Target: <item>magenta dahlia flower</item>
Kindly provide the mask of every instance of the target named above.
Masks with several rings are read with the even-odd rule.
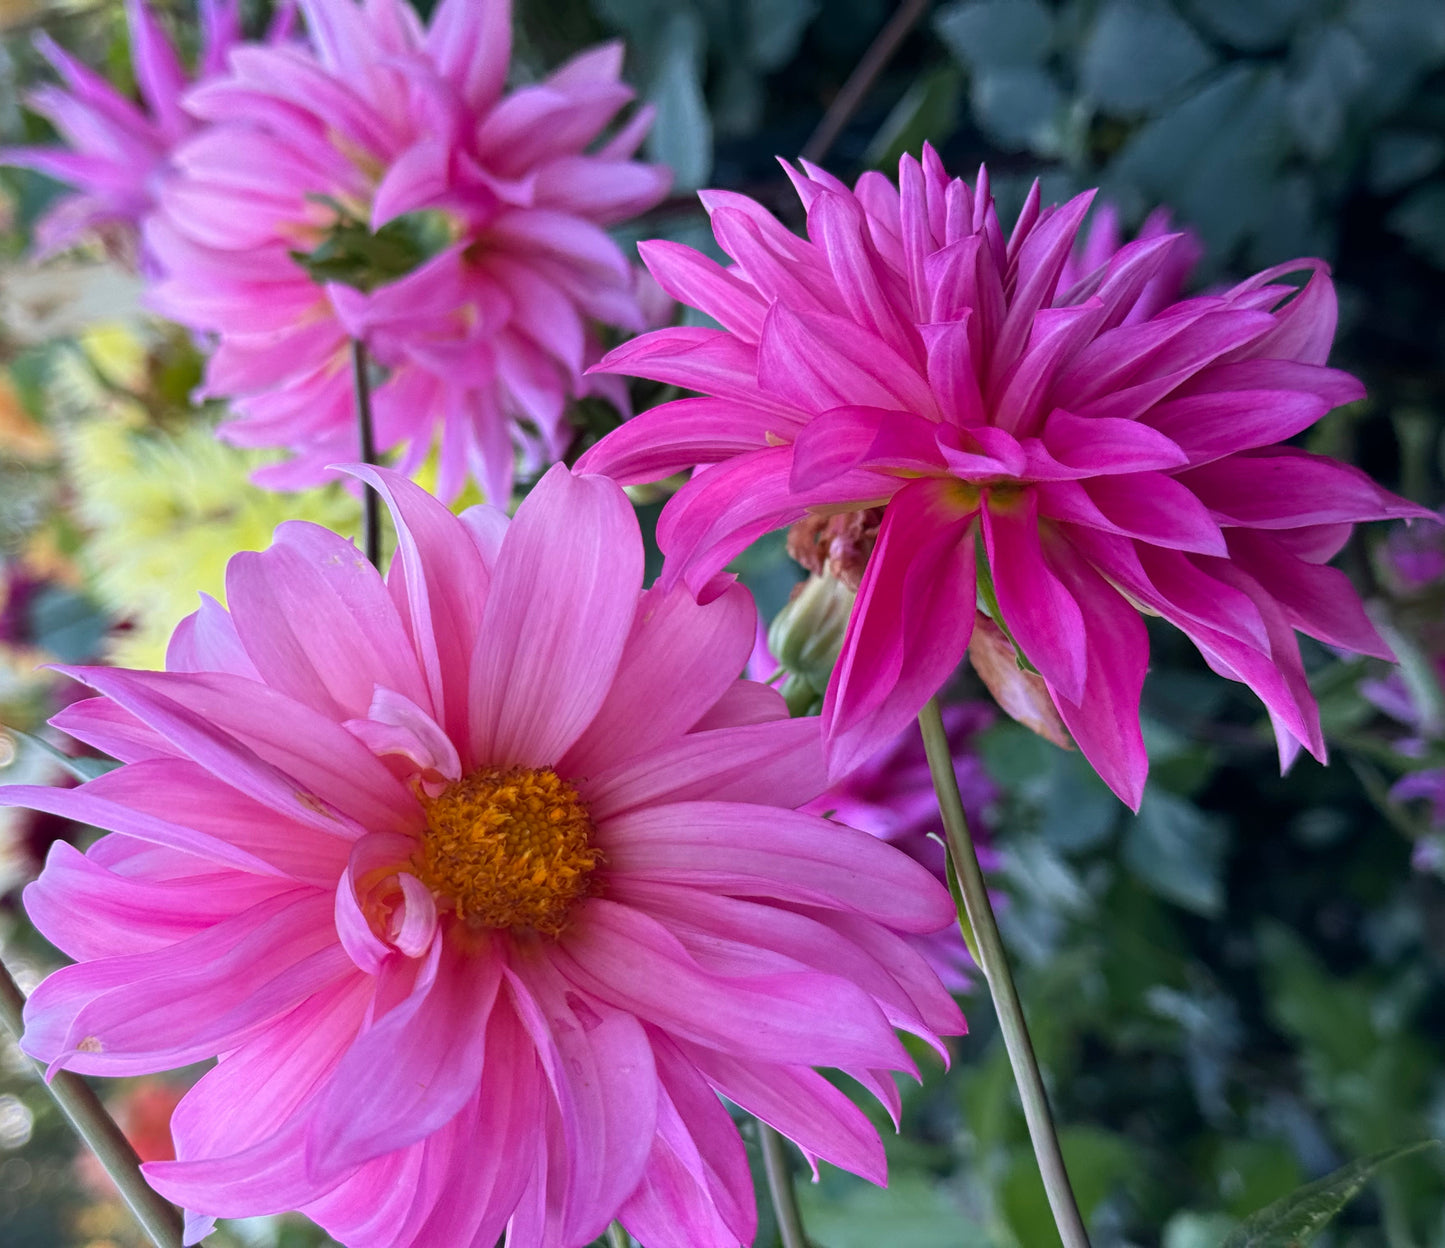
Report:
[[[770,1123],[815,1157],[881,1182],[885,1155],[868,1118],[814,1066],[840,1069],[898,1111],[891,1070],[914,1071],[895,1027],[935,1044],[964,1025],[955,1003],[905,938],[952,922],[948,893],[918,863],[873,837],[797,810],[826,785],[817,720],[791,720],[773,690],[737,677],[753,644],[754,606],[743,588],[726,585],[703,607],[682,587],[640,593],[644,551],[632,509],[615,483],[553,467],[510,521],[490,507],[457,517],[395,472],[356,468],[388,498],[400,547],[385,581],[346,540],[308,522],[285,523],[269,551],[236,555],[228,570],[229,613],[210,600],[176,630],[166,672],[68,669],[102,695],[71,706],[55,724],[125,763],[72,791],[9,787],[0,803],[52,810],[110,830],[86,855],[58,845],[25,899],[31,919],[75,963],[51,975],[28,1000],[24,1049],[44,1061],[88,1074],[131,1075],[221,1058],[182,1101],[173,1122],[177,1159],[145,1166],[155,1188],[190,1210],[188,1243],[206,1233],[210,1218],[300,1209],[346,1245],[492,1245],[505,1230],[512,1248],[575,1248],[619,1218],[650,1248],[730,1248],[753,1239],[755,1214],[744,1146],[718,1093]]]
[[[147,238],[168,274],[152,295],[157,310],[219,340],[206,372],[205,392],[229,398],[240,416],[221,429],[239,445],[290,448],[295,458],[257,476],[263,483],[286,488],[322,481],[327,464],[357,457],[348,339],[361,339],[389,376],[374,397],[379,448],[404,448],[398,466],[409,474],[436,449],[439,495],[452,500],[472,475],[493,503],[507,503],[518,449],[536,467],[557,460],[572,436],[563,408],[569,398],[596,391],[625,404],[625,388],[615,379],[585,379],[583,368],[600,354],[594,323],[641,330],[636,270],[603,229],[652,206],[670,185],[667,170],[631,159],[651,123],[648,109],[597,143],[633,93],[619,78],[624,50],[615,42],[581,54],[541,83],[501,94],[511,52],[508,0],[442,0],[425,31],[403,0],[301,0],[316,53],[296,48],[241,47],[231,55],[229,76],[209,82],[188,97],[187,107],[211,125],[174,155],[181,176],[167,185]],[[434,253],[399,236],[382,247],[371,233],[423,212],[431,214]],[[319,280],[350,265],[366,280]]]
[[[181,107],[181,98],[192,83],[176,51],[143,0],[127,0],[126,9],[139,102],[127,98],[105,79],[69,55],[44,32],[37,37],[38,48],[62,78],[64,86],[45,86],[29,94],[28,106],[51,121],[67,144],[63,147],[39,146],[0,148],[0,163],[34,169],[76,188],[75,193],[63,197],[36,223],[36,250],[42,257],[62,249],[99,230],[116,251],[133,256],[142,224],[152,212],[174,148],[199,126]],[[221,71],[227,51],[240,39],[238,0],[199,0],[202,47],[196,77],[202,80]],[[147,255],[139,259],[146,269],[153,267]]]
[[[808,238],[795,237],[753,201],[724,191],[703,194],[719,244],[737,263],[728,269],[677,243],[644,243],[644,259],[668,293],[712,316],[723,327],[662,329],[620,346],[598,366],[700,391],[636,417],[588,452],[581,466],[631,483],[711,463],[670,500],[657,530],[670,569],[697,590],[752,540],[815,509],[886,508],[822,714],[833,768],[845,772],[903,727],[964,657],[979,602],[998,616],[1022,659],[1039,673],[1074,739],[1113,790],[1136,807],[1148,768],[1137,711],[1149,648],[1140,609],[1165,617],[1191,637],[1213,669],[1254,689],[1268,707],[1286,763],[1302,745],[1322,757],[1325,745],[1294,635],[1296,629],[1350,650],[1388,655],[1344,574],[1325,566],[1357,521],[1430,514],[1383,491],[1358,470],[1279,443],[1364,391],[1353,377],[1325,366],[1337,311],[1326,265],[1312,259],[1278,266],[1220,293],[1166,303],[1161,280],[1178,262],[1179,235],[1130,242],[1066,287],[1061,279],[1092,196],[1044,209],[1035,186],[1011,235],[1004,236],[982,171],[976,188],[950,178],[927,147],[922,162],[903,157],[899,188],[870,172],[852,190],[815,166],[792,176],[807,210]]]

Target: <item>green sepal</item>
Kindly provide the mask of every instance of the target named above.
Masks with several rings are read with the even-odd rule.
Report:
[[[976,577],[978,606],[1003,632],[1013,647],[1019,669],[1037,675],[1041,675],[1020,647],[1004,618],[998,602],[984,543],[981,534],[975,534],[976,550]]]
[[[945,840],[936,833],[928,833],[928,837],[943,846],[945,853],[945,860],[947,885],[955,906],[959,927],[967,948],[976,966],[983,968],[975,934],[968,915],[960,883],[957,876],[952,855]]]

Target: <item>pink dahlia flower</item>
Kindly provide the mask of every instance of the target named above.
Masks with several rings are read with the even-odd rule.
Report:
[[[35,228],[38,253],[53,254],[98,229],[123,254],[133,254],[143,221],[152,213],[174,147],[198,129],[198,123],[181,108],[181,98],[192,83],[176,51],[143,0],[127,0],[126,9],[131,38],[131,55],[140,96],[139,102],[129,99],[99,75],[69,55],[44,32],[36,44],[66,85],[41,87],[28,97],[29,106],[52,122],[68,146],[0,148],[0,163],[31,168],[77,188],[43,216]],[[227,52],[241,35],[237,0],[199,0],[202,47],[196,78],[203,79],[221,72]],[[141,260],[145,268],[153,268],[148,256]]]
[[[301,0],[316,53],[296,48],[241,47],[230,56],[230,75],[195,90],[186,106],[211,126],[174,154],[181,176],[167,185],[147,238],[168,274],[152,296],[158,310],[219,340],[206,372],[205,392],[229,398],[241,415],[222,429],[238,445],[290,448],[295,458],[257,477],[284,489],[322,481],[327,464],[357,457],[348,339],[361,339],[389,376],[374,397],[379,448],[405,448],[398,466],[409,474],[436,448],[440,496],[454,499],[471,474],[498,505],[509,499],[517,449],[535,466],[556,460],[572,437],[563,409],[568,398],[595,391],[626,402],[621,383],[583,379],[583,368],[600,353],[593,322],[643,329],[634,268],[603,229],[655,204],[670,183],[667,170],[631,159],[651,122],[645,109],[600,144],[596,142],[633,93],[619,78],[624,50],[615,42],[581,54],[542,82],[502,95],[511,50],[508,0],[442,0],[425,30],[403,0]],[[318,282],[296,257],[302,253],[377,260],[366,233],[422,210],[440,215],[442,247],[409,271],[379,285]]]
[[[644,243],[644,259],[668,293],[709,314],[723,327],[666,329],[623,344],[599,366],[700,391],[637,417],[587,453],[580,464],[626,482],[659,478],[696,464],[711,463],[670,501],[657,531],[671,568],[697,590],[762,532],[795,522],[808,511],[887,506],[822,713],[833,767],[846,772],[904,726],[965,655],[978,602],[987,603],[1046,686],[1078,746],[1122,799],[1137,806],[1148,767],[1137,712],[1149,648],[1140,609],[1165,617],[1191,637],[1213,669],[1256,690],[1269,710],[1286,763],[1300,747],[1325,755],[1317,709],[1304,676],[1294,630],[1364,653],[1388,655],[1345,575],[1326,566],[1356,521],[1430,514],[1383,491],[1359,470],[1279,443],[1364,391],[1353,377],[1325,366],[1337,312],[1326,265],[1312,259],[1278,266],[1222,292],[1170,303],[1160,281],[1178,262],[1179,235],[1130,242],[1069,286],[1061,281],[1092,195],[1044,209],[1035,186],[1011,235],[1004,236],[982,171],[976,188],[950,178],[927,147],[922,161],[902,159],[899,188],[872,172],[851,189],[815,166],[792,176],[807,210],[808,238],[795,237],[752,200],[723,191],[703,194],[719,244],[737,263],[728,269],[677,243]]]
[[[125,764],[73,791],[0,789],[0,802],[53,810],[113,831],[84,854],[59,845],[25,898],[32,920],[77,963],[53,974],[28,1000],[24,1048],[44,1061],[88,1074],[131,1075],[220,1058],[185,1097],[172,1120],[177,1159],[145,1166],[154,1187],[191,1211],[187,1243],[204,1235],[212,1218],[300,1209],[346,1245],[491,1246],[505,1230],[512,1248],[575,1248],[619,1218],[650,1248],[725,1248],[752,1241],[756,1220],[744,1147],[719,1094],[790,1135],[805,1153],[882,1182],[883,1149],[865,1114],[813,1067],[839,1068],[898,1111],[891,1071],[914,1071],[895,1027],[935,1044],[964,1025],[955,1003],[905,937],[947,925],[953,906],[929,872],[878,839],[799,811],[826,783],[817,721],[789,719],[775,692],[737,677],[752,647],[754,608],[744,589],[728,585],[701,607],[683,587],[640,593],[644,553],[632,509],[616,484],[554,467],[509,521],[491,507],[458,517],[397,473],[357,468],[391,504],[400,547],[385,581],[348,542],[310,523],[285,523],[269,551],[236,555],[228,570],[229,613],[210,600],[176,630],[165,672],[69,669],[102,695],[73,705],[55,723]]]

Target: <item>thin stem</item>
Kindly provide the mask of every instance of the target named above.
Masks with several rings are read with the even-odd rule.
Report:
[[[619,1222],[615,1221],[609,1225],[607,1235],[608,1243],[613,1248],[632,1248],[632,1243],[629,1235]]]
[[[780,1134],[764,1122],[757,1121],[769,1191],[783,1248],[808,1248],[808,1242],[805,1235]]]
[[[352,370],[361,460],[368,465],[375,465],[378,461],[375,440],[366,350],[359,338],[351,341]],[[363,547],[366,558],[376,567],[380,569],[381,542],[379,494],[368,484],[363,485]]]
[[[983,970],[991,991],[1031,1139],[1053,1215],[1065,1248],[1089,1248],[1089,1242],[1064,1164],[1044,1085],[963,809],[952,756],[936,697],[927,702],[919,714],[919,723],[944,826],[948,848],[964,900],[967,919],[972,928]]]
[[[819,124],[802,149],[801,157],[816,163],[821,161],[863,102],[874,81],[892,58],[904,39],[929,8],[929,0],[904,0],[872,42],[828,108]]]
[[[156,1248],[182,1248],[183,1224],[180,1213],[148,1185],[140,1171],[140,1158],[93,1091],[80,1077],[68,1071],[59,1071],[46,1087],[83,1141],[98,1158]],[[0,962],[0,1020],[18,1041],[22,1033],[25,997],[7,969]],[[37,1061],[36,1066],[43,1075],[45,1066]]]

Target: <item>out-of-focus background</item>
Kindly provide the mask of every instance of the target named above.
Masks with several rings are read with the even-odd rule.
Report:
[[[1445,1130],[1445,538],[1423,526],[1359,533],[1341,558],[1404,662],[1396,669],[1306,646],[1333,756],[1328,770],[1305,758],[1283,780],[1262,710],[1246,692],[1211,675],[1180,635],[1158,628],[1144,701],[1152,780],[1137,818],[1123,809],[1082,762],[999,716],[972,740],[999,865],[993,877],[1072,1171],[1097,1247],[1216,1248],[1242,1216],[1348,1160]],[[830,116],[825,166],[848,179],[933,141],[955,174],[987,161],[1006,222],[1036,176],[1051,200],[1097,184],[1131,228],[1161,204],[1203,241],[1202,286],[1304,254],[1333,264],[1342,308],[1335,363],[1364,377],[1371,395],[1314,428],[1307,441],[1433,507],[1445,502],[1445,5],[1439,0],[961,0],[517,0],[520,74],[535,75],[607,35],[628,40],[627,75],[659,110],[649,154],[675,167],[675,194],[628,232],[712,247],[694,188],[741,189],[800,225],[798,206],[775,156],[795,157]],[[106,238],[37,270],[25,260],[36,218],[59,189],[40,175],[0,168],[0,782],[71,782],[94,764],[58,756],[36,736],[68,692],[43,661],[159,664],[168,631],[202,591],[220,593],[225,557],[264,544],[276,522],[298,514],[352,532],[356,505],[341,489],[275,496],[247,484],[257,460],[214,440],[216,410],[191,404],[201,360],[187,335],[141,314],[125,246]],[[884,1193],[831,1169],[801,1191],[810,1238],[826,1248],[1045,1248],[1056,1242],[986,995],[976,989],[965,1003],[973,1029],[947,1075],[931,1063],[925,1086],[906,1090],[903,1134],[887,1130],[893,1184]],[[0,1043],[0,1242],[12,1248],[137,1246],[138,1233],[8,1041]],[[31,43],[41,29],[120,85],[134,81],[119,0],[0,0],[0,143],[45,141],[49,131],[21,98],[51,75]],[[1445,1161],[1428,1151],[1389,1167],[1318,1242],[1338,1248],[1445,1247]],[[25,923],[18,897],[56,837],[85,842],[86,830],[49,817],[0,810],[0,939],[28,987],[59,959]],[[168,1109],[187,1084],[184,1073],[106,1085],[104,1093],[146,1157],[166,1155]],[[772,539],[740,563],[766,614],[777,611],[800,574]],[[214,1245],[317,1246],[325,1237],[296,1220],[225,1224]],[[197,44],[195,15],[186,0],[155,3],[183,48]],[[837,100],[860,63],[892,41],[897,49],[875,79]],[[580,447],[606,423],[592,406],[577,413]],[[640,407],[658,400],[661,388],[637,385]],[[268,16],[258,4],[245,18],[254,33]],[[766,1210],[760,1245],[776,1242]],[[985,696],[964,678],[960,700]]]

